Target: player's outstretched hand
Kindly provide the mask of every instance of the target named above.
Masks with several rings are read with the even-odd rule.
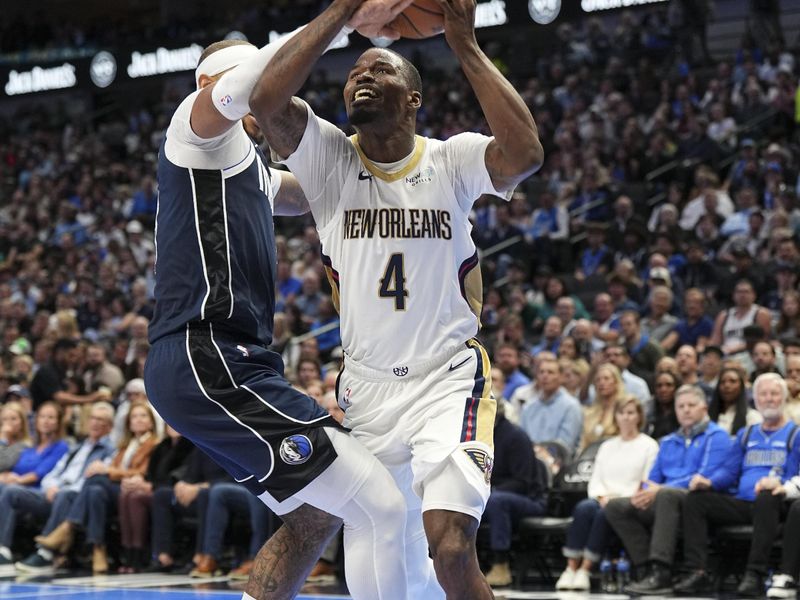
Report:
[[[411,4],[413,0],[365,0],[348,21],[348,26],[356,30],[366,38],[384,37],[395,39],[399,38],[399,33],[387,25],[406,8]]]
[[[449,46],[455,50],[457,46],[466,42],[475,42],[475,37],[474,26],[475,20],[476,4],[476,0],[437,0],[443,11],[444,15],[444,33]]]

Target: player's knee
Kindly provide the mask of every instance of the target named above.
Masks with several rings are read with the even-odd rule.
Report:
[[[304,505],[290,513],[281,516],[285,526],[292,533],[295,538],[310,541],[316,541],[327,540],[337,532],[342,525],[342,519],[309,505]]]

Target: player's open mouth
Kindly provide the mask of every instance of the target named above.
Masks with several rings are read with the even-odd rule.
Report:
[[[352,104],[363,102],[371,101],[377,99],[379,95],[376,90],[368,87],[363,87],[356,90],[353,96]]]

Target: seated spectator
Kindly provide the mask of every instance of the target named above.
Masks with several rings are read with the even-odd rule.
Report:
[[[574,324],[571,335],[575,342],[577,349],[578,358],[582,358],[588,362],[592,361],[594,356],[604,348],[605,344],[603,341],[593,336],[593,325],[588,319],[578,319]]]
[[[19,402],[10,401],[0,406],[0,474],[10,471],[16,463],[23,450],[33,444],[29,433],[28,420],[25,410]]]
[[[648,416],[652,414],[653,409],[651,405],[651,394],[648,385],[642,378],[635,375],[628,370],[630,359],[627,349],[623,344],[610,344],[604,349],[603,354],[605,361],[617,367],[622,378],[626,393],[633,395],[642,403]],[[595,400],[595,392],[594,385],[590,385],[588,392],[588,404],[593,404]]]
[[[723,356],[722,350],[716,346],[707,346],[703,351],[699,367],[700,377],[700,383],[713,389],[716,388],[722,368]]]
[[[733,296],[734,306],[718,315],[715,321],[714,328],[710,341],[711,344],[720,346],[724,354],[733,354],[746,350],[744,328],[750,325],[759,325],[768,336],[771,329],[771,318],[768,310],[756,304],[756,293],[753,284],[745,279],[740,279],[735,286]]]
[[[673,331],[678,322],[678,318],[670,314],[673,302],[673,294],[669,287],[663,286],[656,286],[651,289],[648,305],[649,309],[649,314],[645,317],[641,319],[641,332],[643,336],[647,336],[654,342],[660,345],[663,340]]]
[[[677,322],[673,330],[662,340],[661,345],[666,351],[670,351],[677,347],[685,345],[690,345],[701,351],[706,347],[713,332],[714,322],[705,314],[706,299],[702,291],[696,288],[691,288],[684,294],[684,303],[685,317]]]
[[[780,303],[780,307],[778,319],[775,329],[775,335],[780,338],[797,336],[800,332],[800,294],[794,289],[790,289],[784,293]],[[778,274],[785,273],[785,269],[779,268]]]
[[[489,524],[489,531],[492,566],[486,577],[490,586],[508,586],[512,580],[509,564],[512,532],[517,522],[526,517],[543,515],[546,511],[547,468],[535,458],[531,441],[524,431],[507,420],[501,407],[497,412],[494,429],[494,462],[491,477],[491,493],[481,521]]]
[[[522,407],[520,415],[520,425],[533,443],[540,443],[552,441],[558,441],[574,453],[580,439],[583,416],[580,405],[575,397],[569,395],[562,386],[558,363],[555,359],[538,360],[536,376],[536,391]]]
[[[611,296],[606,293],[600,293],[595,297],[594,304],[594,318],[592,322],[592,329],[593,337],[607,343],[618,341],[620,334],[620,328],[619,319],[614,309],[614,305]]]
[[[532,356],[536,356],[543,351],[548,351],[553,353],[557,353],[561,342],[562,322],[558,316],[553,315],[546,320],[541,338],[538,344],[532,347],[530,352]]]
[[[696,349],[692,346],[688,345],[683,345],[678,348],[675,356],[678,369],[678,375],[682,384],[698,385],[706,394],[706,396],[709,402],[713,392],[713,386],[709,386],[702,381],[699,376],[698,354]]]
[[[626,390],[618,368],[612,364],[605,363],[600,365],[594,374],[593,385],[596,391],[596,397],[594,403],[588,407],[584,407],[583,429],[578,450],[581,451],[593,443],[618,433],[614,415],[617,402],[626,396]]]
[[[606,520],[604,510],[611,498],[632,496],[650,472],[658,451],[658,444],[640,430],[645,424],[644,412],[640,403],[632,396],[624,396],[615,400],[613,408],[615,424],[619,434],[603,443],[598,450],[588,488],[588,498],[580,502],[573,512],[573,521],[568,529],[566,542],[563,552],[567,560],[567,567],[556,583],[556,590],[569,590],[590,591],[590,570],[600,560],[608,545],[612,532]],[[598,382],[599,390],[603,383]]]
[[[624,311],[620,317],[621,330],[630,359],[629,371],[648,382],[648,386],[652,385],[656,362],[664,355],[664,349],[646,334],[642,332],[639,314],[634,311]]]
[[[108,515],[116,510],[119,501],[121,482],[130,477],[143,475],[147,468],[150,455],[159,441],[155,434],[155,417],[152,409],[144,404],[136,404],[130,408],[127,425],[127,434],[111,464],[96,460],[85,469],[86,482],[71,506],[65,519],[47,535],[38,537],[36,541],[40,548],[54,552],[66,553],[72,545],[75,527],[81,526],[85,527],[87,542],[93,546],[92,571],[96,574],[105,573],[109,570],[106,548],[106,528]],[[40,563],[38,551],[19,564],[27,566]]]
[[[680,379],[679,367],[676,359],[671,356],[663,356],[656,365],[655,374],[657,376],[662,373],[667,372],[671,373]]]
[[[320,302],[318,311],[319,313],[318,318],[311,324],[310,329],[313,331],[339,322],[339,316],[333,301],[330,296],[325,295]],[[328,360],[333,349],[341,346],[341,339],[340,328],[337,326],[332,329],[318,335],[318,345],[320,353],[324,360]]]
[[[614,266],[614,252],[605,244],[607,223],[597,222],[587,222],[585,226],[587,246],[580,255],[578,266],[574,275],[576,280],[581,281],[594,275],[606,275]]]
[[[800,502],[797,501],[800,496],[800,477],[796,476],[773,489],[773,494],[786,499],[788,505],[780,508],[781,513],[788,512],[783,529],[783,536],[782,557],[779,570],[772,575],[770,586],[766,594],[767,598],[776,599],[787,599],[796,597],[796,582],[800,576],[800,546],[797,542],[800,537]]]
[[[37,409],[44,401],[54,401],[65,407],[90,403],[98,401],[107,401],[111,399],[111,393],[106,389],[101,389],[86,395],[69,392],[67,372],[74,370],[78,366],[79,356],[79,349],[76,341],[69,338],[61,338],[54,344],[52,351],[52,358],[38,369],[31,383],[30,391],[33,402],[33,408]]]
[[[498,367],[504,374],[506,381],[504,392],[504,398],[509,401],[518,387],[530,383],[530,379],[519,370],[520,362],[519,350],[514,344],[503,343],[496,348],[494,354],[494,365]]]
[[[786,407],[787,416],[795,422],[800,424],[800,355],[786,356],[786,381],[789,392],[789,396]]]
[[[163,487],[171,488],[177,482],[176,474],[184,467],[189,454],[194,447],[191,442],[167,425],[166,435],[154,449],[149,460],[146,473],[142,475],[137,474],[122,480],[119,502],[120,545],[120,573],[134,573],[149,565],[149,549],[147,545],[149,526],[149,514],[154,490]]]
[[[173,486],[165,485],[155,488],[153,495],[152,508],[151,543],[154,562],[149,570],[167,572],[171,571],[175,564],[175,550],[173,546],[176,517],[196,516],[198,521],[192,562],[196,568],[202,561],[202,545],[205,533],[209,489],[212,484],[219,481],[232,482],[231,476],[199,448],[194,448],[187,459],[187,470]]]
[[[647,480],[632,496],[613,499],[606,506],[606,518],[623,543],[637,572],[639,580],[620,592],[638,595],[654,594],[670,595],[672,587],[672,568],[680,526],[681,510],[691,481],[695,475],[710,477],[727,459],[731,443],[728,434],[709,419],[704,394],[699,387],[684,385],[675,393],[675,411],[679,425],[677,430],[663,438],[654,464]]]
[[[64,454],[52,470],[45,476],[39,490],[17,485],[5,486],[0,494],[0,559],[0,565],[12,564],[11,555],[12,542],[18,519],[26,514],[47,520],[41,532],[42,537],[50,534],[66,517],[72,504],[85,483],[87,467],[95,461],[104,461],[112,456],[115,450],[108,436],[112,426],[114,410],[109,403],[99,402],[92,405],[87,425],[88,435],[78,447],[68,454]],[[15,565],[19,571],[41,575],[53,573],[52,551],[40,548],[35,555],[36,559]]]
[[[117,447],[126,435],[128,415],[132,405],[140,403],[145,404],[151,408],[146,393],[144,382],[143,378],[134,378],[126,383],[121,399],[117,407],[114,419],[114,426],[111,433],[111,441]],[[162,418],[154,410],[153,413],[156,420],[156,431],[157,437],[162,438],[165,430],[165,424]]]
[[[587,361],[581,358],[573,360],[561,358],[558,359],[562,387],[573,397],[578,398],[578,397],[587,384],[590,367]]]
[[[692,290],[698,290],[701,294],[708,293],[713,295],[717,286],[717,275],[710,261],[706,255],[705,249],[697,238],[691,237],[686,244],[686,257],[687,261],[681,273],[681,279],[684,285],[687,289],[685,294]],[[710,328],[707,336],[710,336]]]
[[[577,342],[573,336],[565,336],[560,341],[557,355],[559,359],[576,360],[580,358],[578,351]]]
[[[692,572],[675,586],[675,593],[687,595],[704,595],[712,590],[713,580],[707,572],[708,525],[754,524],[753,532],[745,575],[737,589],[737,596],[760,597],[764,589],[764,578],[768,569],[770,551],[777,532],[777,523],[769,516],[770,510],[762,510],[761,504],[773,505],[783,499],[778,495],[773,495],[772,491],[798,474],[799,460],[797,426],[785,418],[784,407],[788,394],[787,386],[779,375],[770,373],[760,376],[754,383],[755,404],[763,419],[763,424],[745,427],[739,430],[729,453],[729,459],[709,477],[695,474],[688,488],[694,492],[689,494],[684,504],[683,519],[684,555],[687,566]],[[732,495],[727,492],[733,485],[736,492]]]
[[[766,373],[773,373],[782,374],[777,364],[777,358],[776,350],[770,342],[766,341],[758,341],[753,347],[750,353],[752,362],[754,367],[750,377],[751,384],[759,375]]]
[[[718,383],[714,391],[709,407],[709,415],[712,421],[717,423],[732,436],[744,426],[760,423],[762,419],[760,413],[748,407],[745,382],[742,373],[736,368],[724,368],[720,374]]]
[[[0,484],[5,485],[15,484],[39,490],[42,479],[49,473],[68,450],[69,446],[64,437],[65,423],[62,409],[53,401],[43,402],[36,412],[35,421],[35,446],[23,449],[11,470],[0,473]]]
[[[263,502],[238,483],[221,481],[210,485],[201,552],[200,561],[190,573],[190,577],[201,578],[213,577],[222,574],[217,563],[222,553],[224,537],[233,514],[240,515],[246,518],[250,525],[250,541],[246,560],[236,571],[236,577],[247,579],[253,565],[253,560],[271,533],[271,512]]]
[[[680,379],[673,373],[666,371],[656,375],[655,386],[655,392],[653,397],[654,415],[648,432],[656,441],[675,431],[678,426],[678,422],[675,410],[675,395],[681,384]]]

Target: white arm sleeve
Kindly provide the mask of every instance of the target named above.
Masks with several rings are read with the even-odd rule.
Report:
[[[305,27],[304,25],[287,35],[264,46],[257,53],[223,75],[216,84],[212,92],[212,99],[217,110],[228,120],[237,121],[250,113],[249,97],[264,69],[279,50]],[[354,30],[345,26],[327,48],[326,52],[337,45]]]

